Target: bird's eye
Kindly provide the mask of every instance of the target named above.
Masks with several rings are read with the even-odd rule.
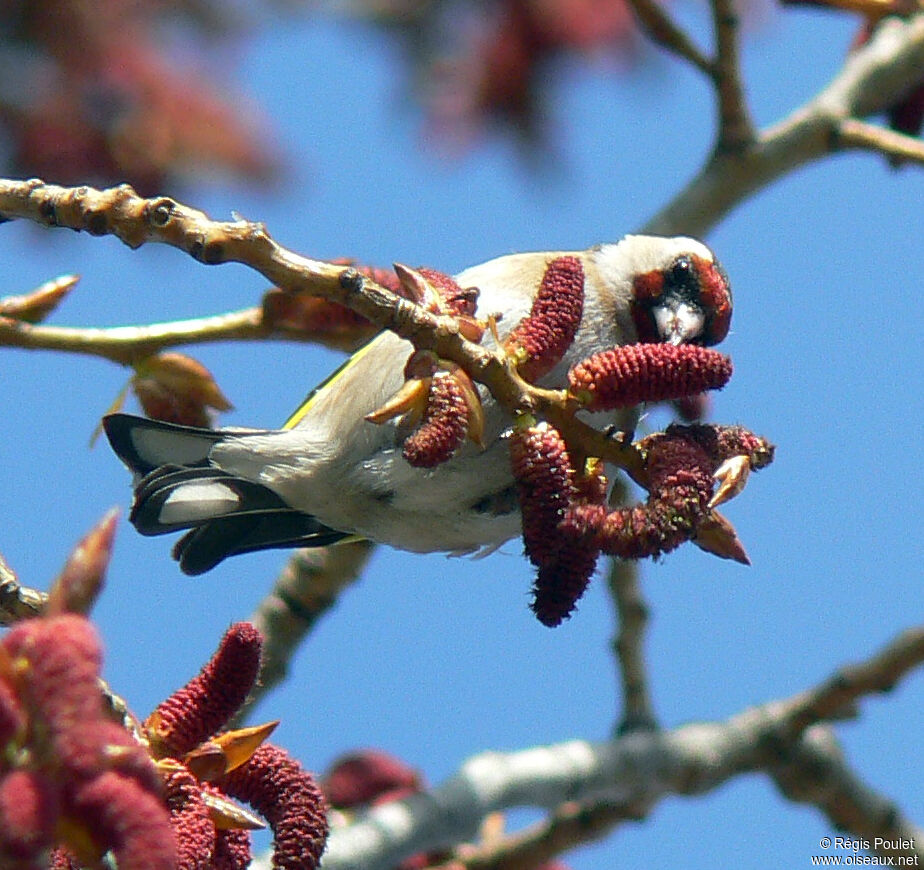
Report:
[[[670,273],[671,282],[677,285],[682,285],[686,283],[690,280],[690,276],[694,273],[694,267],[691,259],[687,256],[682,256],[671,266]]]

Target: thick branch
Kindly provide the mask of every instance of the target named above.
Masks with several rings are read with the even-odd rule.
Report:
[[[791,800],[816,806],[829,820],[834,830],[850,832],[853,836],[868,841],[873,852],[886,857],[905,857],[909,866],[911,859],[916,867],[924,856],[921,840],[924,831],[905,818],[894,803],[865,784],[850,768],[830,727],[816,724],[806,731],[803,738],[783,752],[778,763],[770,767],[768,771],[782,793]],[[909,848],[901,848],[908,841],[914,844]]]
[[[261,224],[240,220],[227,222],[213,221],[200,211],[179,204],[168,198],[142,199],[128,184],[102,191],[87,187],[66,188],[37,181],[0,180],[0,215],[6,219],[23,218],[50,226],[66,227],[99,235],[114,235],[133,249],[149,242],[172,245],[208,265],[236,262],[249,267],[283,290],[310,294],[347,306],[378,326],[390,329],[419,348],[433,350],[439,357],[455,362],[487,388],[502,406],[512,413],[523,410],[537,412],[557,426],[573,449],[623,467],[637,480],[642,474],[642,457],[632,445],[611,439],[576,417],[563,392],[541,390],[526,383],[504,356],[463,338],[454,317],[438,315],[395,294],[351,268],[302,257],[276,243]],[[261,329],[249,322],[245,311],[243,321],[233,327],[243,331]]]
[[[835,152],[841,143],[839,132],[843,122],[884,112],[919,81],[924,62],[924,12],[907,20],[891,19],[883,21],[870,41],[849,57],[841,71],[819,95],[778,124],[761,133],[752,147],[736,155],[714,154],[701,171],[674,200],[645,225],[644,231],[668,235],[680,233],[702,236],[727,213],[751,194],[798,167]]]
[[[766,771],[792,791],[795,799],[816,804],[835,824],[866,838],[885,837],[894,833],[917,844],[902,853],[924,858],[924,832],[902,817],[899,810],[864,785],[844,764],[827,766],[828,788],[819,792],[788,785],[810,776],[807,761],[817,750],[818,726],[807,733],[797,729],[823,713],[839,714],[843,703],[830,703],[831,681],[794,698],[749,709],[724,722],[689,724],[667,732],[636,731],[605,744],[578,740],[511,753],[487,752],[471,758],[452,779],[429,792],[375,808],[359,820],[332,833],[324,860],[325,870],[387,870],[411,854],[475,840],[481,820],[491,812],[526,805],[554,810],[571,802],[618,807],[650,807],[666,795],[705,793],[744,772]],[[920,630],[906,632],[877,657],[844,672],[834,682],[854,698],[890,685],[924,661]],[[807,708],[814,711],[812,718],[802,715]]]

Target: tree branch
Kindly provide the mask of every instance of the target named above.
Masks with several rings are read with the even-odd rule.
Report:
[[[689,724],[666,732],[635,731],[605,744],[580,740],[510,753],[486,752],[469,759],[454,777],[428,792],[376,807],[352,824],[333,830],[324,859],[324,870],[388,870],[409,855],[475,840],[481,820],[490,813],[513,807],[536,806],[554,810],[575,801],[588,805],[647,808],[669,794],[696,794],[711,791],[738,774],[765,770],[795,799],[816,805],[837,825],[866,838],[898,836],[916,844],[900,853],[924,858],[924,832],[902,816],[899,810],[861,783],[842,761],[834,765],[829,746],[824,777],[833,790],[796,787],[812,778],[809,761],[819,753],[819,725],[807,732],[799,729],[817,716],[841,713],[844,695],[832,703],[832,680],[794,698],[749,709],[723,722]],[[833,681],[853,699],[889,686],[924,662],[924,629],[905,632],[882,653],[846,671]]]
[[[639,567],[637,562],[612,558],[610,566],[608,585],[617,610],[618,633],[614,639],[613,646],[618,658],[623,697],[622,716],[617,733],[625,733],[638,729],[652,729],[657,727],[649,686],[648,674],[644,654],[644,641],[648,618],[648,608],[641,591],[639,580]]]
[[[844,667],[822,685],[793,699],[788,717],[788,728],[793,734],[800,733],[814,723],[853,714],[853,706],[857,700],[870,694],[889,692],[901,677],[924,662],[924,627],[915,627],[904,632],[873,658],[855,665]]]
[[[716,47],[716,59],[713,66],[712,75],[716,90],[718,113],[718,132],[715,149],[718,154],[737,154],[749,148],[755,142],[755,134],[748,109],[741,76],[739,42],[739,17],[735,7],[736,0],[712,0],[712,8]]]
[[[635,561],[611,558],[608,579],[608,589],[616,611],[617,633],[611,644],[618,664],[617,678],[622,688],[622,716],[616,733],[626,733],[638,729],[653,729],[657,727],[649,686],[648,674],[644,656],[644,641],[648,618],[648,608],[639,583],[639,564]],[[624,481],[616,479],[610,502],[624,505],[629,503],[629,487]]]
[[[546,820],[516,833],[502,838],[498,841],[472,847],[467,845],[456,850],[451,860],[442,866],[442,870],[457,870],[461,867],[470,870],[534,870],[577,846],[604,839],[622,822],[629,820],[641,820],[647,813],[647,808],[615,805],[605,803],[587,806],[571,802],[560,807]]]
[[[924,857],[922,842],[924,831],[904,817],[894,803],[865,784],[848,765],[831,728],[824,725],[815,725],[808,729],[800,740],[790,745],[768,772],[784,796],[793,801],[814,805],[828,818],[834,830],[845,831],[869,843],[869,850],[884,857],[912,859],[917,866]],[[904,849],[902,843],[914,844]]]
[[[227,340],[257,340],[274,335],[274,331],[263,325],[261,308],[253,308],[219,315],[157,324],[103,328],[76,328],[27,323],[23,321],[0,317],[0,346],[61,351],[101,357],[123,365],[128,365],[166,348],[177,346]]]
[[[838,129],[844,122],[884,112],[919,81],[924,62],[924,12],[907,19],[885,19],[869,42],[848,57],[842,70],[820,94],[780,123],[760,134],[752,147],[735,155],[715,152],[700,172],[672,202],[646,224],[643,231],[669,235],[680,233],[702,236],[729,211],[751,194],[798,167],[835,152],[839,143]]]
[[[303,257],[278,245],[267,233],[264,225],[243,220],[222,222],[165,197],[143,199],[127,184],[101,191],[86,186],[71,188],[43,184],[40,180],[18,181],[0,179],[0,217],[28,219],[48,226],[65,227],[98,235],[113,235],[133,249],[147,243],[168,243],[207,265],[235,262],[250,267],[283,291],[307,293],[351,308],[374,324],[461,366],[473,379],[485,385],[500,405],[512,413],[527,411],[538,413],[557,427],[572,448],[585,455],[596,456],[622,468],[636,480],[644,479],[642,455],[632,444],[613,439],[576,417],[564,391],[544,390],[531,385],[519,377],[512,362],[505,355],[469,341],[460,334],[458,323],[454,317],[436,314],[389,291],[352,268]],[[244,313],[244,323],[236,322],[232,328],[244,331],[256,329]]]
[[[9,626],[20,620],[40,615],[44,609],[48,597],[46,593],[20,584],[15,573],[2,556],[0,556],[0,625]]]
[[[714,70],[712,63],[691,40],[684,31],[679,28],[656,0],[629,0],[629,4],[641,28],[651,41],[690,63],[711,78]]]
[[[884,155],[894,163],[912,162],[924,166],[924,143],[920,140],[886,128],[853,119],[848,119],[841,122],[836,128],[833,148],[850,148],[868,151]]]

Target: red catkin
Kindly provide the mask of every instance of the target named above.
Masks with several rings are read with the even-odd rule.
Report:
[[[398,791],[419,790],[420,778],[417,772],[404,762],[382,751],[369,749],[338,759],[324,781],[323,790],[331,805],[343,809],[368,804],[380,796]]]
[[[577,505],[569,510],[561,525],[561,533],[581,539],[589,539],[607,554],[629,559],[652,557],[668,552],[694,536],[698,521],[707,514],[707,504],[713,488],[712,471],[716,465],[702,446],[680,427],[673,427],[665,434],[653,437],[649,450],[647,465],[650,494],[646,504],[609,512],[601,505]]]
[[[523,536],[526,554],[537,568],[548,564],[557,553],[560,541],[557,532],[557,527],[564,510],[569,504],[574,494],[573,471],[565,443],[559,431],[544,421],[532,426],[515,428],[509,441],[512,471],[516,484],[522,518]]]
[[[552,260],[547,267],[529,315],[516,326],[507,338],[505,344],[509,352],[523,359],[519,371],[527,381],[536,381],[558,364],[573,342],[582,318],[584,298],[584,271],[580,260],[573,256],[564,256]]]
[[[642,402],[653,402],[687,397],[704,391],[723,387],[731,377],[732,367],[730,358],[711,349],[690,345],[661,344],[628,345],[609,349],[595,354],[573,367],[569,373],[570,392],[592,411],[602,411],[634,406]]]
[[[146,723],[146,729],[159,754],[177,756],[185,754],[222,728],[243,704],[251,690],[259,672],[263,637],[251,623],[243,622],[234,625],[227,631],[216,653],[196,677],[158,706]]]
[[[327,836],[326,802],[320,790],[309,773],[283,750],[269,744],[263,744],[247,762],[228,774],[215,784],[227,794],[247,803],[267,820],[274,833],[273,867],[279,870],[314,870],[318,867]]]
[[[437,372],[432,378],[424,416],[418,428],[405,440],[402,453],[406,461],[414,467],[431,468],[448,460],[465,441],[469,425],[469,408],[462,388],[453,375],[447,372]]]

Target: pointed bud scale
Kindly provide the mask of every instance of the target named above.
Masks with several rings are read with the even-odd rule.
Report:
[[[432,268],[422,267],[416,270],[395,262],[394,269],[401,282],[402,288],[407,296],[433,313],[453,315],[457,320],[460,333],[468,340],[479,343],[485,330],[484,324],[475,319],[479,292],[477,288],[463,288],[450,276]]]
[[[739,494],[745,488],[750,471],[750,463],[747,456],[741,455],[735,455],[725,460],[713,473],[713,477],[719,485],[708,504],[708,508],[714,508],[730,500]]]
[[[183,761],[190,772],[200,781],[212,781],[227,773],[227,764],[224,752],[214,740],[206,740],[184,756]]]
[[[395,262],[392,267],[400,282],[402,289],[407,297],[432,312],[437,313],[442,310],[442,297],[435,287],[419,271],[400,263]]]
[[[363,418],[373,424],[382,424],[395,417],[410,413],[422,416],[426,407],[431,385],[431,378],[413,378],[406,380],[400,389],[380,407]]]
[[[717,441],[716,456],[717,460],[724,460],[737,455],[747,456],[751,470],[759,470],[767,466],[774,460],[775,446],[766,439],[740,426],[714,427]]]
[[[716,511],[712,510],[701,520],[692,539],[694,544],[704,551],[720,557],[738,562],[745,565],[751,564],[746,552],[732,524],[723,516]]]
[[[483,442],[485,419],[482,401],[475,385],[467,373],[460,367],[453,363],[445,363],[463,396],[468,411],[467,430],[467,438],[478,446],[483,447]]]
[[[79,281],[80,275],[65,275],[41,285],[31,292],[24,295],[0,298],[0,316],[28,323],[40,323],[53,312]]]
[[[203,788],[202,795],[203,802],[208,809],[210,818],[217,829],[222,830],[261,830],[267,826],[259,816],[226,797],[216,790],[212,791]]]
[[[233,407],[220,390],[211,374],[202,364],[188,356],[176,353],[163,353],[148,357],[136,364],[136,373],[131,380],[131,385],[145,413],[151,418],[180,424],[207,427],[212,425],[210,410],[227,411]]]
[[[417,430],[405,440],[402,453],[406,461],[414,467],[430,468],[448,460],[464,442],[469,426],[469,411],[464,392],[453,375],[447,372],[438,372],[432,379],[423,420]]]
[[[247,761],[251,757],[258,747],[264,743],[279,724],[279,720],[275,720],[256,726],[250,726],[225,732],[215,737],[209,742],[219,748],[223,755],[225,763],[225,768],[222,773],[228,772],[235,769]]]
[[[111,556],[119,510],[114,508],[109,510],[103,518],[75,547],[49,593],[47,608],[48,614],[73,613],[88,613],[99,594]]]
[[[198,361],[184,354],[169,352],[146,357],[135,365],[138,378],[150,378],[171,392],[220,411],[230,411],[233,406],[223,394],[208,369]]]
[[[505,341],[506,350],[519,362],[519,371],[526,380],[534,382],[550,371],[558,364],[573,342],[583,314],[585,276],[581,262],[576,256],[564,256],[552,260],[547,267],[529,315],[516,326]]]
[[[418,273],[438,292],[444,311],[456,316],[475,317],[479,292],[477,288],[463,288],[450,276],[431,268],[421,267]]]
[[[732,367],[730,358],[711,349],[690,345],[675,345],[660,343],[621,346],[597,353],[573,367],[569,373],[570,392],[590,411],[602,411],[635,406],[640,403],[676,399],[723,387],[731,377]]]

